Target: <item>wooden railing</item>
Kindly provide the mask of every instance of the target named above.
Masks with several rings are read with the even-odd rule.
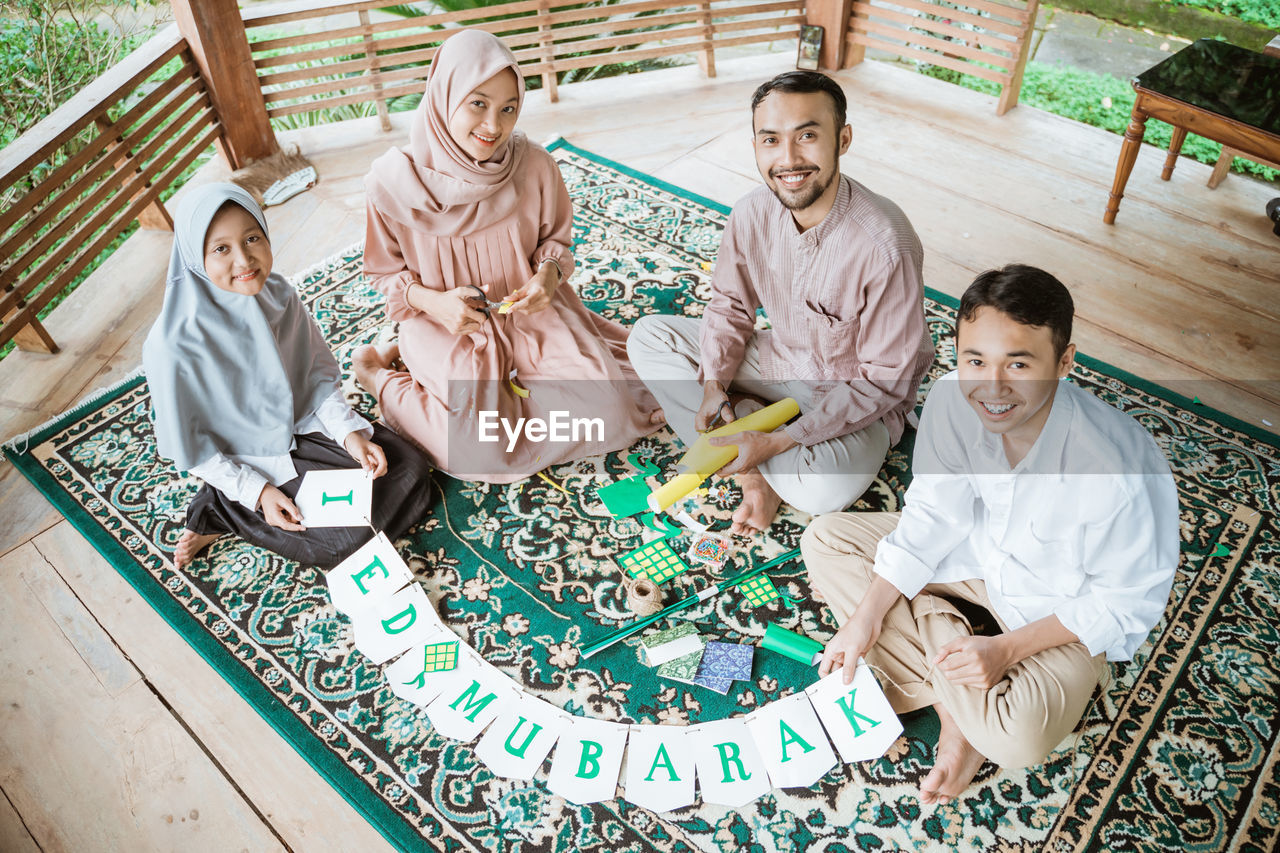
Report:
[[[585,5],[581,0],[521,0],[492,6],[406,18],[373,21],[370,13],[387,4],[386,0],[320,4],[307,0],[245,13],[244,21],[270,118],[373,100],[387,128],[388,99],[423,92],[429,62],[441,41],[462,26],[497,33],[514,52],[526,77],[540,76],[551,100],[556,100],[556,73],[575,69],[694,53],[707,76],[714,76],[715,49],[795,39],[805,19],[805,0],[622,0],[618,3]],[[271,32],[321,15],[331,22],[335,16],[349,16],[349,23],[303,34],[278,36]]]
[[[56,344],[38,320],[37,313],[136,220],[144,227],[172,229],[172,224],[158,197],[220,135],[221,127],[185,39],[173,26],[161,32],[0,152],[0,345],[14,339],[22,348],[54,353]]]
[[[1017,103],[1039,0],[955,0],[948,2],[933,0],[854,0],[846,37],[848,66],[861,61],[867,46],[992,81],[1002,86],[996,114],[1003,114]]]

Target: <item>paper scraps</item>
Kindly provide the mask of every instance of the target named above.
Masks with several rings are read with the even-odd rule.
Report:
[[[371,513],[373,480],[364,470],[357,468],[347,469],[315,470],[306,472],[295,497],[294,502],[302,516],[302,523],[306,528],[368,526]]]
[[[659,585],[687,571],[689,567],[671,547],[665,539],[658,539],[620,557],[619,561],[632,577],[645,577]]]
[[[689,561],[707,566],[716,571],[720,570],[731,554],[732,548],[729,540],[716,534],[704,531],[698,534],[693,538],[686,556]]]
[[[648,497],[651,491],[646,481],[647,477],[659,473],[658,467],[649,460],[632,453],[628,458],[628,462],[638,469],[638,473],[618,481],[597,488],[597,495],[611,515],[618,519],[648,511]]]
[[[698,634],[693,624],[686,622],[675,627],[658,632],[642,639],[641,643],[644,650],[647,661],[650,666],[658,666],[696,651],[700,652],[706,643]]]
[[[748,579],[738,586],[738,590],[753,608],[766,604],[780,597],[779,593],[769,578],[765,575],[761,574]]]

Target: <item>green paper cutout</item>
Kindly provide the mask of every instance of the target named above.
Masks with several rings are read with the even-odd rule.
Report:
[[[1229,554],[1229,550],[1225,544],[1218,543],[1214,551],[1211,556],[1218,557],[1226,556]]]
[[[659,473],[659,468],[647,459],[642,459],[638,454],[633,454],[628,457],[628,462],[637,469],[638,473],[597,488],[597,495],[611,515],[617,518],[629,517],[649,510],[648,498],[652,491],[645,478]]]
[[[632,454],[627,457],[628,462],[639,471],[639,476],[642,478],[655,475],[659,473],[659,468],[648,458],[643,458],[638,454]]]
[[[772,582],[766,575],[758,575],[745,581],[738,586],[738,590],[753,607],[758,607],[780,597],[780,596]]]
[[[619,561],[632,577],[645,577],[659,585],[684,572],[689,568],[667,542],[666,538],[653,541],[619,558]]]
[[[668,520],[667,518],[658,516],[652,512],[647,512],[639,517],[639,521],[644,525],[649,528],[663,534],[663,538],[673,538],[684,534],[684,529],[680,526]]]

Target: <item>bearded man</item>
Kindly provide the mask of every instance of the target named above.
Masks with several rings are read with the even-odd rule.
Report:
[[[914,407],[918,387],[934,356],[923,315],[922,245],[900,207],[839,172],[839,159],[852,144],[845,94],[834,80],[817,72],[793,70],[762,84],[752,96],[754,153],[764,184],[737,202],[729,219],[714,268],[711,297],[702,319],[657,315],[640,318],[629,337],[628,351],[636,371],[661,403],[669,424],[688,447],[713,425],[730,422],[761,404],[792,396],[800,405],[800,416],[772,432],[747,431],[711,442],[738,445],[738,457],[717,473],[737,478],[743,498],[733,517],[732,533],[753,534],[769,527],[782,501],[814,515],[841,510],[856,501],[874,479]],[[757,310],[763,308],[768,324],[757,324]]]

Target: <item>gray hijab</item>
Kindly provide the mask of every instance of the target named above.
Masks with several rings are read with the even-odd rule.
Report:
[[[290,452],[294,427],[338,387],[338,364],[292,286],[280,274],[272,272],[258,295],[250,296],[224,291],[213,284],[204,269],[204,237],[215,214],[227,202],[237,203],[254,217],[267,235],[265,216],[248,192],[233,184],[221,183],[194,188],[180,203],[174,217],[174,239],[163,306],[143,347],[143,364],[153,402],[153,417],[159,455],[172,460],[178,469],[187,470],[210,459],[216,452],[236,456],[278,456]]]

